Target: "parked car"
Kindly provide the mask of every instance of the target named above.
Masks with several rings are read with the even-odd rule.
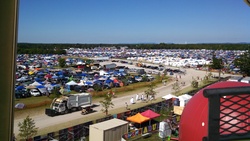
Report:
[[[81,93],[86,91],[86,88],[83,86],[75,86],[74,89],[76,92],[80,92]]]
[[[25,90],[15,90],[15,98],[26,98],[31,96],[29,92]]]
[[[143,81],[142,80],[142,77],[138,76],[135,76],[135,80],[139,82]]]
[[[36,89],[31,89],[30,92],[31,95],[34,96],[41,96],[41,93]]]

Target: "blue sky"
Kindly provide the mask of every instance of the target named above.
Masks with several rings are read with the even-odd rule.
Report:
[[[245,4],[242,0],[20,0],[18,34],[18,42],[41,43],[164,43],[219,43],[230,42],[234,43],[243,42],[250,42],[250,7]]]

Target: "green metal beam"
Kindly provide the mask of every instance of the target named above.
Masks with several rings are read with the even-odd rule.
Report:
[[[1,74],[0,83],[1,88],[0,99],[0,104],[1,102],[0,111],[1,114],[0,119],[0,139],[4,141],[12,141],[13,133],[13,124],[14,126],[13,117],[14,113],[13,112],[14,97],[15,69],[15,64],[17,40],[17,36],[18,4],[18,0],[0,0],[0,6],[1,4],[0,13],[0,66],[0,76]]]

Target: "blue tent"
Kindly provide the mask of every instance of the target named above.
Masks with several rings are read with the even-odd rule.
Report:
[[[115,70],[113,74],[116,75],[118,75],[120,73],[116,71]]]
[[[125,72],[121,72],[121,73],[122,76],[126,76],[126,73]]]
[[[42,85],[38,85],[38,86],[35,87],[37,88],[44,88],[46,87]]]
[[[124,72],[124,69],[119,69],[119,72]]]
[[[84,76],[85,77],[89,75],[86,73],[81,73],[82,74],[79,76]]]
[[[64,75],[59,75],[59,78],[64,78]]]
[[[106,73],[110,74],[113,74],[113,71],[109,71]]]
[[[34,80],[38,82],[40,82],[44,80],[41,78],[35,78]]]
[[[113,80],[109,79],[108,79],[104,82],[107,83],[113,83]]]
[[[92,85],[93,83],[89,81],[85,82],[86,85]]]
[[[26,88],[23,86],[19,86],[15,88],[17,89],[15,90],[21,90]]]
[[[52,86],[55,87],[60,87],[60,85],[51,83]]]
[[[63,73],[64,72],[60,71],[55,74],[59,75],[63,75]]]
[[[97,80],[93,83],[100,85],[102,85],[102,81]]]
[[[42,72],[38,72],[37,75],[43,75],[45,73]]]
[[[51,77],[54,79],[57,79],[59,77],[55,75]]]

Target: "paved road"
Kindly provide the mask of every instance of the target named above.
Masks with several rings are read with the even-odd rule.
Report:
[[[82,118],[82,115],[78,112],[74,112],[69,114],[52,117],[48,117],[47,115],[41,115],[33,116],[32,119],[34,119],[35,122],[37,127],[40,129],[58,124],[67,122],[68,121],[74,120]],[[201,78],[203,78],[206,74],[206,72],[192,69],[186,69],[186,75],[182,75],[181,77],[182,78],[178,80],[181,82],[185,82],[185,87],[189,86],[191,81],[193,77],[197,78],[197,76]],[[127,96],[114,98],[113,100],[114,106],[115,104],[114,108],[116,108],[125,107],[125,103],[126,101],[129,105],[130,98],[131,100],[131,95],[129,95]],[[159,87],[155,89],[157,92],[156,98],[161,97],[172,92],[171,87],[172,89],[171,84],[167,84],[169,85]],[[14,121],[14,133],[17,134],[19,133],[17,124],[22,121],[21,119],[17,119],[15,120]],[[100,111],[101,107],[102,106],[98,106],[93,109],[99,111]],[[137,68],[133,65],[128,65],[128,67],[132,67]],[[133,95],[135,98],[136,93]],[[215,73],[213,74],[217,75],[219,74]],[[222,77],[226,76],[227,75],[223,75]],[[93,113],[91,114],[97,114],[95,113],[97,112]],[[141,94],[143,93],[139,93],[139,95]],[[98,104],[100,103],[95,103]]]

